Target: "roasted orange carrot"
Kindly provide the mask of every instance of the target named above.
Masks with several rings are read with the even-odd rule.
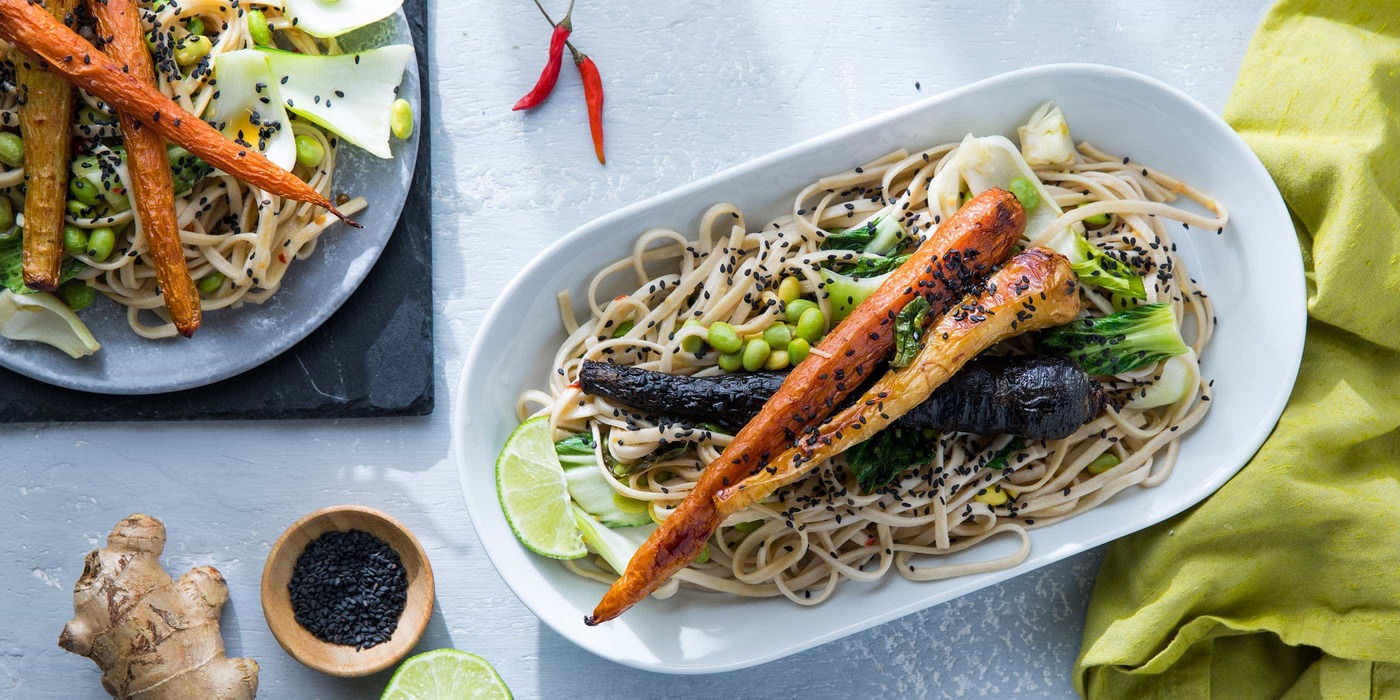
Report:
[[[57,290],[61,280],[62,238],[68,182],[69,149],[74,108],[74,92],[64,79],[41,62],[21,61],[17,74],[23,106],[20,111],[20,130],[25,143],[24,161],[26,189],[22,271],[25,284],[32,289],[51,292]],[[57,25],[71,14],[78,0],[48,0],[48,10],[36,5],[31,10]]]
[[[1026,227],[1026,214],[1014,195],[994,188],[977,196],[941,225],[919,249],[819,344],[819,350],[792,370],[779,389],[725,449],[721,457],[707,466],[702,477],[676,511],[649,537],[585,623],[591,625],[614,619],[693,561],[722,520],[713,500],[717,492],[750,477],[833,411],[836,405],[858,388],[879,363],[887,359],[893,346],[895,317],[910,300],[920,295],[930,300],[932,314],[940,314],[959,299],[968,288],[1006,258]]]
[[[138,121],[127,113],[119,113],[120,126],[128,155],[127,166],[131,181],[133,203],[147,240],[161,290],[173,323],[180,334],[190,338],[200,324],[202,313],[198,291],[189,275],[177,225],[174,204],[174,187],[164,140],[153,129],[143,129]],[[104,0],[91,3],[90,7],[97,20],[100,34],[107,38],[104,49],[111,59],[126,66],[128,73],[146,85],[155,86],[156,80],[153,63],[144,43],[143,31],[138,8],[133,0]]]
[[[888,371],[855,402],[798,440],[760,472],[719,492],[715,499],[721,519],[757,503],[777,489],[806,475],[817,465],[876,434],[922,402],[978,354],[999,342],[1017,335],[1073,321],[1080,309],[1077,278],[1067,259],[1049,249],[1035,248],[1019,253],[988,278],[985,288],[942,316],[927,334],[924,346],[908,366]]]
[[[259,152],[239,145],[225,137],[201,119],[188,113],[154,87],[143,82],[30,0],[0,0],[0,36],[30,57],[47,62],[51,70],[65,76],[68,81],[94,95],[121,112],[133,117],[142,128],[149,128],[190,151],[217,168],[271,193],[324,208],[351,226],[360,226],[339,212],[330,201],[294,175],[272,163]]]

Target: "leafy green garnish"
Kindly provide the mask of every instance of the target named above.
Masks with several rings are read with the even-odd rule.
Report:
[[[936,453],[936,436],[925,435],[925,431],[889,428],[846,451],[846,462],[862,491],[867,494],[887,485],[905,470],[925,464],[932,460]]]
[[[1022,438],[1015,437],[987,463],[986,468],[996,470],[1002,469],[1006,467],[1011,457],[1019,451],[1025,448],[1026,444]]]
[[[1088,374],[1099,375],[1119,374],[1187,352],[1189,348],[1182,339],[1175,314],[1169,304],[1161,302],[1141,306],[1102,317],[1080,319],[1053,330],[1041,339],[1040,346],[1044,349],[1067,356],[1079,363]]]
[[[1118,296],[1141,300],[1146,298],[1144,281],[1131,266],[1109,255],[1080,235],[1077,242],[1085,259],[1070,264],[1081,282],[1108,290]]]
[[[595,450],[596,446],[590,434],[576,434],[555,443],[555,448],[561,463],[565,470],[583,466],[591,466],[596,464]]]
[[[865,225],[851,229],[838,229],[829,231],[821,248],[829,250],[855,250],[880,255],[888,255],[897,250],[904,237],[903,228],[895,218],[887,216],[874,218]]]
[[[31,294],[35,292],[24,285],[23,281],[22,260],[22,236],[14,236],[8,239],[0,239],[0,286],[7,288],[16,294]],[[75,258],[66,258],[62,264],[60,279],[62,283],[75,277],[88,266]]]
[[[904,264],[912,256],[906,255],[883,258],[863,258],[857,261],[855,265],[843,273],[853,278],[865,278],[883,275],[892,271]]]
[[[931,308],[930,302],[920,294],[912,300],[899,312],[895,322],[895,342],[896,354],[889,364],[893,368],[901,368],[907,366],[919,352],[922,345],[924,334],[924,326]]]

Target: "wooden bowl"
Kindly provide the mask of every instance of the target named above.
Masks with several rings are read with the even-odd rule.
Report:
[[[434,579],[428,559],[417,540],[399,521],[380,511],[362,506],[344,505],[317,510],[303,517],[284,532],[270,550],[262,576],[261,597],[265,618],[276,639],[288,654],[307,666],[326,674],[342,677],[359,677],[379,672],[399,662],[417,644],[431,618],[434,601]],[[396,629],[388,641],[373,647],[357,651],[355,647],[328,643],[317,638],[295,620],[288,587],[296,563],[308,544],[327,532],[361,530],[381,539],[399,554],[408,578],[407,600]]]

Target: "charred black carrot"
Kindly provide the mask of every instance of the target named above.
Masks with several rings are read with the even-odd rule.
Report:
[[[1061,356],[977,357],[897,422],[894,427],[917,429],[926,428],[987,435],[1010,434],[1033,439],[1057,439],[1066,437],[1099,414],[1107,402],[1102,388],[1073,361]],[[603,397],[660,418],[713,424],[728,429],[738,429],[750,421],[783,383],[786,372],[730,373],[705,377],[676,375],[585,359],[578,375],[583,392]]]
[[[807,429],[820,423],[844,398],[858,390],[864,378],[889,356],[894,342],[894,318],[916,295],[926,297],[937,314],[961,299],[966,287],[975,284],[1008,256],[1025,228],[1026,213],[1014,196],[1002,189],[989,189],[968,202],[959,212],[945,221],[917,251],[820,343],[819,350],[792,370],[784,384],[726,448],[722,456],[708,466],[688,496],[636,552],[622,577],[616,581],[585,622],[591,626],[617,617],[694,560],[723,519],[712,500],[720,490],[736,484],[761,469]]]

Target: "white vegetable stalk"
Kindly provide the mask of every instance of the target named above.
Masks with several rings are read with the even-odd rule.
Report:
[[[61,350],[76,359],[94,354],[100,349],[100,345],[85,325],[72,310],[51,294],[41,293],[17,295],[8,289],[0,293],[0,336],[13,340],[42,342]]]
[[[1061,110],[1052,102],[1045,102],[1034,112],[1025,126],[1019,127],[1018,131],[1021,142],[1021,152],[1026,162],[1032,165],[1057,164],[1066,163],[1074,158],[1075,149],[1067,122]]]

